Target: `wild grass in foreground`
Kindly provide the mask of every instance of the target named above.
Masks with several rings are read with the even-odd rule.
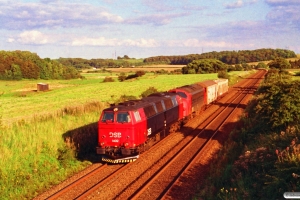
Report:
[[[84,158],[86,152],[90,152],[94,149],[97,136],[97,121],[99,117],[99,113],[103,108],[103,104],[94,102],[90,104],[75,108],[63,108],[60,113],[56,113],[56,115],[48,115],[47,118],[37,118],[30,123],[20,121],[9,128],[1,127],[1,133],[0,138],[1,142],[0,151],[0,193],[1,199],[22,199],[26,198],[31,199],[40,192],[45,190],[52,185],[57,184],[79,170],[84,168],[92,162],[77,159]]]

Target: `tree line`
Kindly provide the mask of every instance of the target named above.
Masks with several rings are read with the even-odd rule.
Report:
[[[74,67],[70,65],[66,66],[55,60],[51,60],[50,58],[41,59],[37,54],[26,51],[22,51],[16,50],[18,51],[0,51],[0,79],[5,80],[10,80],[33,79],[46,79],[44,80],[53,79],[68,79],[79,78],[80,76],[79,72]]]
[[[202,73],[216,73],[221,71],[225,72],[247,70],[251,69],[256,66],[251,66],[246,62],[256,62],[270,60],[274,60],[280,58],[293,58],[297,56],[293,51],[281,49],[257,49],[259,50],[230,51],[212,52],[200,54],[192,54],[180,56],[161,56],[151,57],[144,59],[139,59],[129,58],[129,56],[120,57],[116,60],[112,59],[94,59],[72,58],[61,58],[52,60],[48,58],[41,59],[37,54],[26,51],[0,51],[0,79],[5,80],[37,79],[65,79],[80,78],[80,70],[94,68],[105,68],[132,67],[143,65],[160,64],[182,64],[187,65],[181,69],[181,73],[185,74]],[[299,68],[300,60],[292,62],[289,62],[291,68]],[[262,63],[258,63],[260,67],[266,67]]]
[[[111,59],[99,59],[101,58],[96,59],[92,59],[74,58],[61,58],[57,59],[58,62],[64,65],[68,66],[72,66],[79,70],[93,68],[118,68],[122,67],[126,68],[144,65],[146,64],[141,60],[130,58],[126,55],[125,54],[123,58],[118,56],[117,60]]]
[[[232,65],[245,63],[265,61],[274,59],[278,57],[287,58],[295,58],[296,56],[295,52],[289,50],[283,49],[258,49],[256,50],[251,50],[229,51],[225,51],[217,52],[215,51],[206,53],[198,54],[193,54],[177,56],[159,56],[151,57],[144,59],[144,63],[168,64],[181,65],[186,65],[194,60],[207,59],[215,59],[221,61],[226,64]]]
[[[279,70],[280,73],[284,73],[284,69],[299,69],[300,67],[300,59],[298,60],[293,61],[289,61],[286,59],[281,57],[277,57],[271,61],[267,64],[260,62],[256,65],[252,65],[245,63],[232,65],[226,64],[218,60],[214,59],[201,59],[192,61],[182,68],[182,74],[197,74],[214,73],[236,71],[245,71],[250,70],[254,68],[266,68],[275,69]]]
[[[146,65],[161,64],[186,65],[190,63],[195,60],[206,59],[215,59],[229,65],[242,65],[246,63],[253,62],[258,62],[272,60],[278,57],[287,58],[295,58],[296,54],[292,51],[283,49],[259,49],[255,50],[228,51],[215,52],[217,51],[199,54],[193,54],[173,56],[158,56],[146,58],[141,60],[140,59],[130,58],[127,54],[122,57],[118,56],[117,60],[111,59],[94,59],[72,58],[59,58],[57,61],[64,65],[69,66],[73,66],[78,69],[86,69],[91,67],[98,68],[116,68],[123,67],[127,68],[129,67]]]

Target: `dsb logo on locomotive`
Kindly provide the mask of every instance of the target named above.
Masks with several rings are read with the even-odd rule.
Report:
[[[120,132],[109,132],[109,137],[114,138],[121,138],[122,137],[122,133]]]

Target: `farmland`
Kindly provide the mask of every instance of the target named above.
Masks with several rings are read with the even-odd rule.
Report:
[[[48,82],[50,91],[44,92],[36,92],[36,86],[39,81],[26,80],[24,81],[0,81],[1,101],[2,119],[4,124],[10,123],[22,118],[24,119],[32,116],[38,114],[42,115],[51,112],[55,111],[67,106],[75,106],[94,101],[99,101],[104,103],[112,101],[112,97],[128,94],[138,97],[144,91],[149,87],[152,86],[156,88],[160,91],[164,91],[171,88],[182,85],[192,83],[206,79],[213,79],[217,78],[217,74],[203,75],[190,75],[186,76],[178,75],[161,75],[159,76],[150,74],[135,81],[116,82],[102,83],[103,79],[106,75],[97,74],[89,75],[88,79],[68,80],[69,81],[57,80],[46,81]]]
[[[46,84],[49,84],[49,91],[45,92],[37,92],[37,83],[41,82],[37,80],[9,81],[0,81],[1,107],[2,124],[10,124],[19,120],[27,120],[40,115],[46,115],[50,112],[55,112],[65,107],[77,106],[92,102],[112,103],[115,99],[124,94],[136,96],[138,98],[140,94],[151,86],[160,91],[165,91],[172,88],[204,80],[217,78],[217,74],[209,74],[201,75],[197,74],[191,75],[156,75],[152,73],[148,73],[137,80],[130,80],[123,82],[119,82],[117,79],[118,73],[111,72],[113,73],[85,73],[81,74],[87,79],[63,80],[47,80]],[[115,82],[102,83],[106,76],[114,76]]]

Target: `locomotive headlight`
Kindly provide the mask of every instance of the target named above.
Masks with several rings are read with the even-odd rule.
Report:
[[[127,143],[125,143],[124,146],[126,147],[130,144]]]
[[[104,142],[103,142],[99,144],[101,145],[99,146],[104,146]]]
[[[104,134],[102,137],[103,139],[107,137],[105,136]]]

